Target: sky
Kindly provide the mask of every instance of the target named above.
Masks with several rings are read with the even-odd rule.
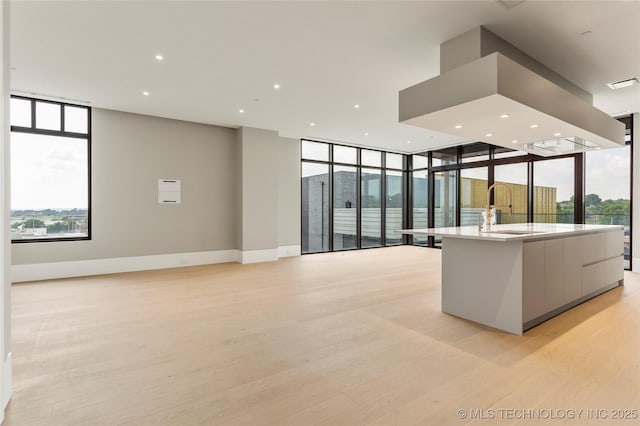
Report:
[[[53,137],[13,132],[11,136],[11,208],[16,210],[25,209],[41,209],[88,208],[87,141],[82,139]]]
[[[586,177],[585,188],[586,194],[594,193],[599,195],[601,199],[630,199],[630,180],[629,176],[630,164],[630,146],[622,148],[609,149],[589,152],[586,157]]]

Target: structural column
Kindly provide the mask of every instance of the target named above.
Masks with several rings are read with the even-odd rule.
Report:
[[[237,197],[237,236],[236,245],[241,254],[240,261],[246,263],[278,260],[278,172],[279,134],[275,131],[244,127],[240,127],[237,134],[237,168],[236,173]]]

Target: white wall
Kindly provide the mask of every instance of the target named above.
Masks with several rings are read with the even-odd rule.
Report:
[[[300,141],[294,139],[282,138],[274,131],[246,127],[238,128],[236,165],[237,171],[236,185],[237,191],[237,208],[241,215],[241,220],[237,227],[236,246],[240,254],[240,261],[244,263],[272,260],[283,257],[300,255]]]
[[[245,262],[275,260],[279,257],[298,255],[300,251],[299,152],[299,141],[280,138],[275,131],[248,128],[234,129],[95,108],[92,112],[92,181],[91,240],[13,244],[13,282],[21,281],[235,261]],[[160,205],[157,201],[157,181],[161,178],[181,179],[182,203],[178,205]]]
[[[278,236],[278,146],[279,138],[277,132],[273,131],[246,127],[238,129],[240,136],[238,141],[242,150],[240,167],[242,171],[242,176],[238,196],[242,197],[242,208],[241,212],[242,230],[241,245],[237,248],[243,252],[265,250],[275,250],[275,258],[277,258]]]
[[[284,138],[281,137],[279,141],[278,174],[278,245],[281,249],[281,255],[294,255],[299,254],[301,234],[301,214],[300,210],[301,202],[301,182],[300,141],[296,139]],[[295,254],[296,246],[298,251]]]
[[[91,220],[92,240],[84,241],[13,244],[14,265],[23,264],[151,255],[233,249],[234,245],[235,197],[230,177],[233,170],[232,160],[235,148],[235,130],[231,129],[94,108],[92,112],[92,199]],[[158,204],[157,181],[161,178],[181,179],[182,203],[177,205]]]
[[[0,103],[0,162],[1,166],[0,179],[0,228],[1,241],[0,246],[0,255],[2,259],[0,263],[0,393],[1,402],[0,423],[4,418],[4,410],[12,395],[11,364],[11,328],[10,305],[11,296],[10,277],[11,254],[10,250],[9,207],[10,200],[9,183],[10,172],[9,165],[9,89],[10,85],[9,22],[9,8],[11,4],[7,1],[3,1],[0,7],[0,21],[2,25],[2,30],[0,36],[0,44],[2,48],[2,64],[0,71],[1,90]]]

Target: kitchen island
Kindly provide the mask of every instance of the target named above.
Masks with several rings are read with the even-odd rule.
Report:
[[[493,225],[490,231],[480,231],[477,226],[401,230],[405,234],[442,235],[442,312],[487,325],[501,330],[520,335],[525,331],[581,303],[623,283],[623,227],[614,225],[554,224],[529,223]]]

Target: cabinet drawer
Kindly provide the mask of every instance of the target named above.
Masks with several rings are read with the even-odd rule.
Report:
[[[623,256],[619,256],[614,258],[583,267],[582,270],[582,296],[586,295],[623,279],[624,264],[623,263]]]
[[[623,254],[624,248],[624,241],[623,230],[611,232],[606,233],[606,237],[605,244],[606,244],[605,251],[605,257],[609,258]]]
[[[582,258],[582,264],[591,264],[607,258],[605,254],[605,233],[598,233],[579,237],[581,246]]]

